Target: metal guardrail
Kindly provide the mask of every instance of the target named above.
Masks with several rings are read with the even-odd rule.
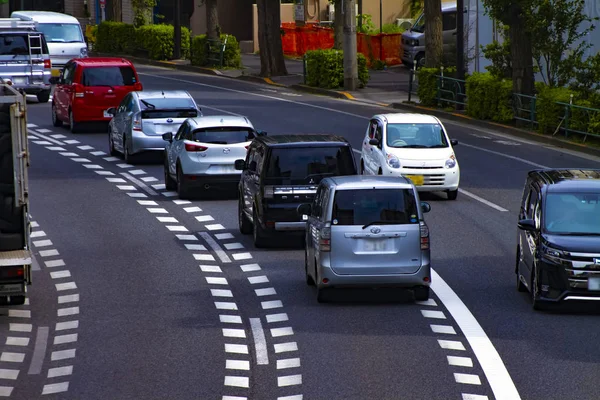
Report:
[[[436,76],[437,82],[437,93],[436,97],[438,104],[444,107],[447,106],[447,103],[451,103],[458,107],[459,106],[466,107],[467,103],[466,101],[467,97],[466,92],[466,81],[441,75],[440,75]]]

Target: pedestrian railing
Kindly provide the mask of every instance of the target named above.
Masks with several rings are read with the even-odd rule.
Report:
[[[568,103],[556,102],[557,105],[563,108],[564,113],[561,119],[561,122],[554,133],[554,135],[560,130],[564,132],[565,137],[569,137],[569,135],[574,133],[584,136],[583,141],[585,142],[589,135],[590,136],[600,138],[600,133],[590,132],[593,128],[594,122],[599,123],[600,121],[600,109],[596,109],[575,105]],[[600,125],[598,128],[594,129],[600,131]]]
[[[207,39],[206,43],[207,49],[206,48],[207,55],[207,59],[210,65],[218,65],[219,69],[223,67],[224,58],[224,54],[227,44],[228,36],[227,34],[222,42],[220,39]]]
[[[441,75],[436,77],[437,81],[437,93],[436,98],[440,106],[444,108],[452,104],[456,107],[460,106],[465,107],[467,98],[466,91],[466,81]]]
[[[538,123],[536,119],[536,105],[537,97],[521,94],[513,93],[512,96],[513,118],[517,121],[525,122],[528,123],[530,128],[533,129],[537,126]]]

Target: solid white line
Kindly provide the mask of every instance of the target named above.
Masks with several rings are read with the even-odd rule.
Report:
[[[288,359],[281,359],[277,360],[277,369],[284,369],[300,367],[300,359],[298,358],[292,358]]]
[[[209,273],[215,272],[216,273],[222,273],[222,271],[220,267],[215,265],[200,265],[200,268],[202,272]]]
[[[275,353],[298,351],[298,347],[296,342],[290,342],[286,343],[282,343],[274,344],[274,349]]]
[[[240,316],[234,315],[220,315],[219,318],[221,323],[230,323],[241,324],[242,322],[242,320]]]
[[[272,288],[255,289],[255,291],[256,295],[260,297],[264,296],[275,295],[277,294],[275,289],[271,287]]]
[[[456,294],[438,274],[432,268],[432,282],[431,287],[437,296],[451,314],[471,346],[497,400],[520,400],[520,396],[499,354],[486,334],[475,318],[466,306]]]
[[[7,336],[5,345],[19,346],[23,347],[28,346],[29,342],[30,342],[30,338],[24,337],[8,337]]]
[[[440,319],[446,319],[446,317],[443,312],[439,311],[423,310],[421,310],[422,315],[427,318]]]
[[[511,159],[517,161],[539,168],[545,169],[550,167],[527,160],[519,157],[513,156],[503,153],[487,149],[478,146],[467,144],[461,141],[460,145],[471,148],[481,151],[493,154],[503,157]]]
[[[256,357],[256,361],[258,365],[265,365],[269,364],[265,333],[264,332],[260,318],[250,318],[250,323],[255,346]]]
[[[449,350],[457,350],[464,351],[466,350],[463,344],[459,341],[439,340],[438,339],[438,344],[439,344],[441,348]]]
[[[274,323],[287,321],[289,320],[287,314],[285,313],[281,313],[277,314],[271,314],[266,316],[266,319],[268,323]]]
[[[73,366],[64,366],[66,367],[49,368],[47,377],[50,378],[64,376],[71,375],[73,371]]]
[[[121,175],[139,187],[148,194],[152,196],[157,194],[157,192],[155,191],[139,179],[135,178],[127,173],[123,172],[122,171]]]
[[[456,332],[452,326],[440,325],[430,325],[431,328],[434,333],[451,334],[456,334]]]
[[[269,301],[261,302],[261,307],[265,310],[284,307],[281,301],[279,300],[275,300],[273,301]]]
[[[282,376],[278,377],[278,386],[281,387],[299,385],[303,384],[302,383],[302,375],[292,375],[290,376]]]
[[[226,369],[241,370],[250,370],[250,363],[249,361],[241,360],[226,360]]]
[[[249,388],[249,378],[247,377],[231,376],[225,376],[224,385],[227,386]]]
[[[223,263],[229,263],[232,261],[231,260],[224,250],[221,247],[211,236],[211,235],[206,232],[200,232],[200,235],[205,241],[208,245],[215,253]]]
[[[470,192],[460,188],[459,187],[458,191],[463,194],[476,200],[484,204],[501,212],[508,212],[508,210],[498,205],[480,197]]]
[[[276,337],[289,336],[294,334],[293,329],[290,327],[284,327],[280,328],[274,328],[270,329],[271,334],[274,338]]]
[[[42,393],[42,395],[47,394],[52,394],[57,393],[64,392],[68,391],[69,383],[70,382],[60,382],[62,383],[48,384],[44,385]]]
[[[185,226],[175,225],[177,226],[173,226],[167,225],[169,226],[166,226],[169,231],[174,232],[187,232],[189,231]]]
[[[454,373],[454,377],[456,382],[458,383],[476,385],[481,385],[481,382],[479,376],[474,374]]]
[[[233,344],[225,344],[225,352],[227,353],[242,354],[248,354],[248,347],[247,345]]]
[[[261,266],[260,268],[259,264],[244,264],[246,265],[241,265],[240,267],[243,272],[249,272],[261,270]]]
[[[473,362],[471,358],[469,357],[448,356],[447,356],[448,364],[453,366],[468,367],[473,367]]]

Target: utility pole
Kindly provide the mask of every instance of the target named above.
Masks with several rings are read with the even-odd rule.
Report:
[[[343,30],[344,34],[343,47],[344,88],[346,90],[352,91],[356,90],[358,77],[357,56],[356,18],[355,0],[342,0],[342,11],[344,19],[344,25]]]
[[[457,26],[456,31],[457,61],[457,79],[464,80],[465,78],[464,42],[464,0],[457,0],[457,16],[456,20]]]
[[[173,55],[174,59],[181,59],[181,0],[175,0],[174,19],[174,44]]]

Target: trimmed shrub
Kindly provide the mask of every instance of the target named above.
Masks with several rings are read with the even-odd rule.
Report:
[[[174,41],[174,28],[172,25],[160,24],[154,24],[152,25],[145,25],[140,27],[135,30],[136,42],[138,48],[147,52],[150,59],[157,60],[168,60],[173,59]],[[190,50],[190,31],[185,27],[181,27],[181,54],[182,58],[189,58]]]
[[[475,118],[485,120],[490,120],[498,122],[505,122],[510,121],[514,118],[512,106],[512,82],[498,78],[490,73],[474,73],[466,79],[467,109],[467,114]]]
[[[132,25],[120,22],[105,21],[98,25],[96,37],[95,51],[102,53],[119,54],[131,54],[135,48],[135,29]]]
[[[550,134],[554,133],[564,117],[566,112],[565,106],[556,102],[569,103],[571,91],[567,88],[554,88],[544,85],[536,85],[536,89],[538,90],[536,105],[536,118],[538,122],[538,129],[540,133],[546,133]]]
[[[308,86],[319,87],[329,89],[337,89],[344,86],[343,52],[339,50],[314,50],[306,52],[305,56],[307,65],[306,69],[307,79]],[[359,86],[362,87],[366,86],[370,77],[367,65],[367,60],[365,56],[359,53],[357,57]]]
[[[417,78],[418,82],[417,95],[418,95],[420,104],[424,106],[433,107],[438,105],[438,79],[437,77],[441,75],[441,68],[421,68],[417,70]],[[446,93],[441,93],[441,99],[447,99],[452,100],[457,99],[457,89],[456,85],[452,85],[448,90],[452,90],[454,97]],[[452,66],[444,68],[444,77],[453,78],[456,76],[456,67]],[[443,102],[441,103],[450,104],[454,103]],[[463,98],[458,98],[458,100],[463,101]]]
[[[228,68],[242,68],[241,55],[239,44],[235,36],[231,35],[221,34],[220,39],[223,42],[227,36],[227,41],[223,57],[223,67]],[[207,47],[208,43],[206,34],[201,35],[197,35],[193,37],[191,45],[191,64],[197,66],[207,66],[212,63],[208,59]]]

